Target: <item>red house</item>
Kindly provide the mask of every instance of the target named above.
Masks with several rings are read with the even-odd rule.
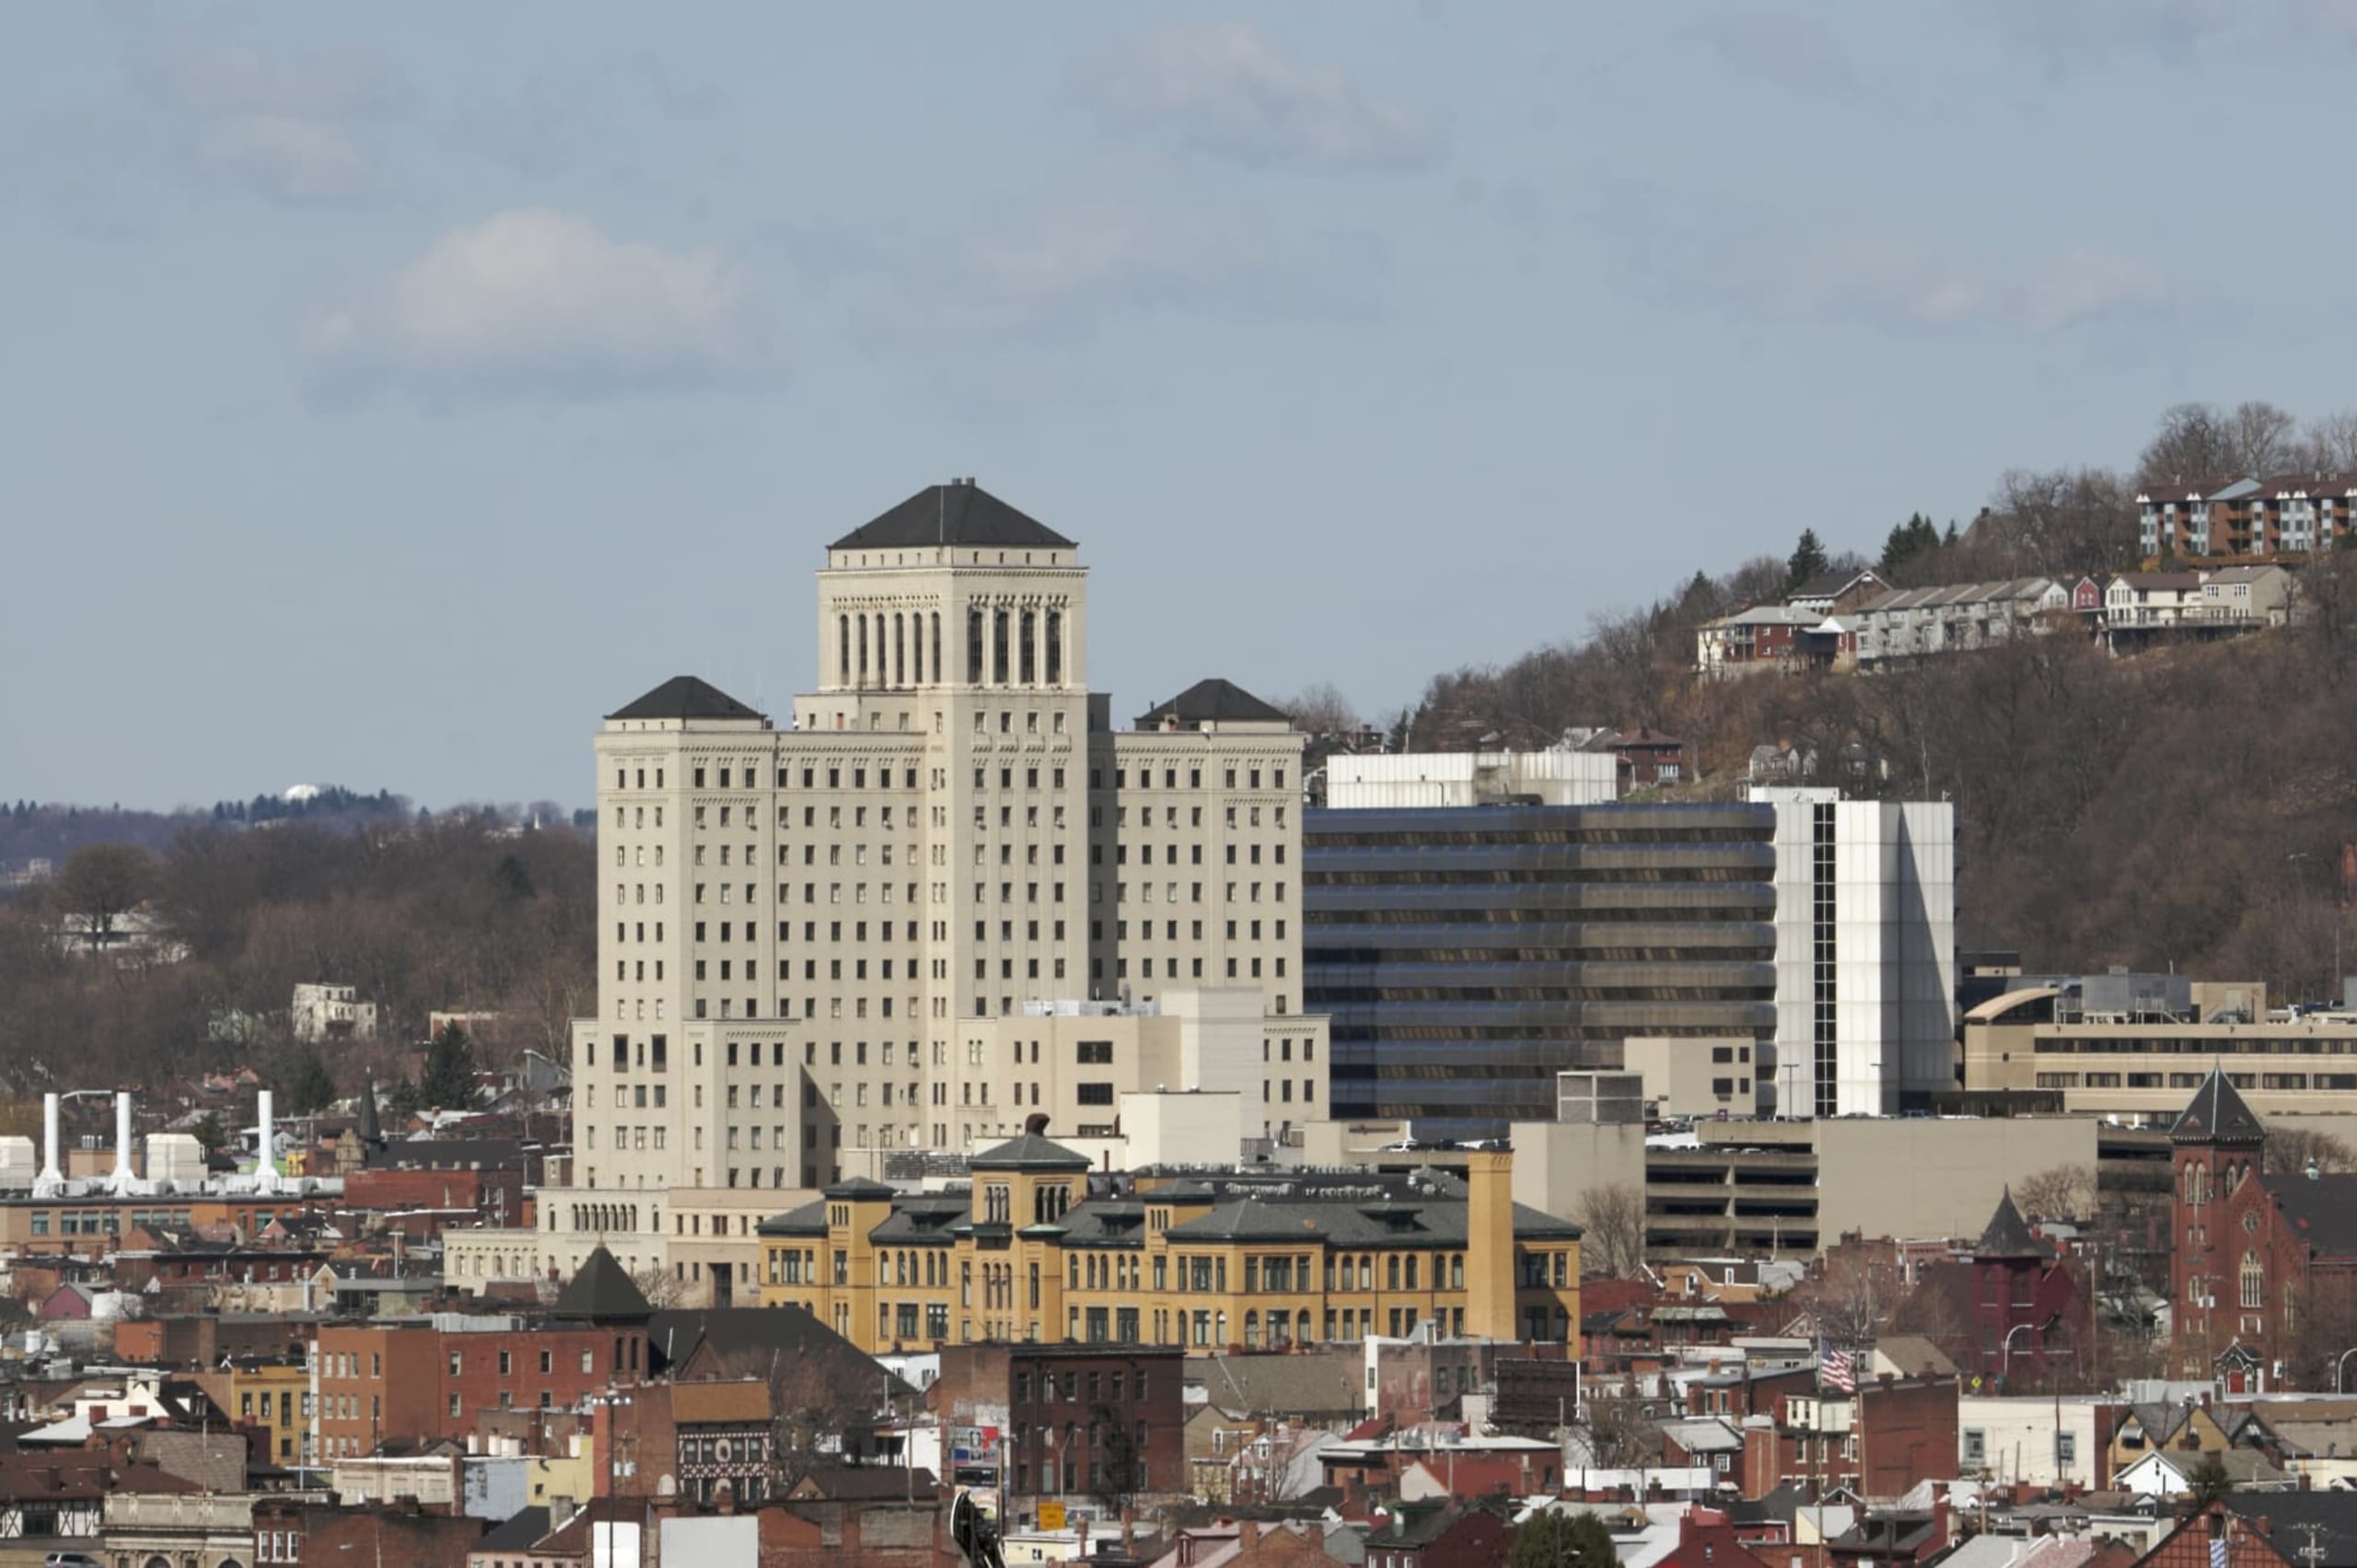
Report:
[[[2171,1131],[2174,1172],[2172,1295],[2177,1307],[2171,1348],[2180,1375],[2204,1376],[2223,1369],[2234,1393],[2285,1385],[2324,1387],[2332,1381],[2328,1364],[2299,1365],[2295,1353],[2305,1347],[2297,1330],[2305,1313],[2320,1317],[2357,1299],[2357,1175],[2325,1174],[2315,1168],[2281,1173],[2266,1169],[2264,1128],[2224,1073],[2213,1068]]]
[[[2085,1341],[2089,1304],[2073,1272],[2026,1224],[2007,1191],[1975,1249],[1972,1262],[1975,1369],[1983,1376],[2018,1384],[2035,1369],[2051,1366],[2058,1356],[2072,1356]]]

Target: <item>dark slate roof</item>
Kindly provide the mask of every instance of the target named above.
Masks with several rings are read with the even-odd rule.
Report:
[[[521,1556],[549,1533],[551,1511],[548,1507],[536,1505],[523,1508],[505,1522],[493,1527],[469,1549],[470,1555],[476,1552],[514,1552]]]
[[[942,1244],[953,1239],[952,1231],[971,1214],[971,1192],[962,1189],[945,1192],[912,1195],[895,1203],[891,1215],[870,1230],[869,1238],[877,1243]]]
[[[2051,1249],[2031,1231],[2012,1198],[2008,1187],[2001,1198],[2001,1202],[1975,1248],[1976,1256],[1995,1259],[2044,1258],[2051,1255]]]
[[[833,543],[832,549],[889,548],[936,545],[1072,550],[1076,544],[970,482],[928,486]]]
[[[2297,1541],[2305,1546],[2312,1540],[2321,1553],[2313,1560],[2314,1568],[2357,1568],[2357,1493],[2321,1490],[2304,1492],[2237,1492],[2233,1500],[2234,1510],[2244,1517],[2264,1520],[2270,1526],[2273,1539]],[[2296,1559],[2304,1563],[2312,1561],[2303,1553]]]
[[[1157,728],[1173,717],[1181,724],[1207,722],[1290,722],[1287,714],[1225,679],[1210,678],[1195,683],[1174,698],[1153,708],[1135,721],[1138,728]]]
[[[2186,1109],[2171,1129],[2172,1142],[2188,1144],[2263,1144],[2265,1128],[2220,1069],[2216,1066],[2197,1090]]]
[[[2357,1175],[2321,1175],[2312,1178],[2294,1172],[2270,1174],[2267,1184],[2281,1211],[2315,1254],[2330,1258],[2357,1258]]]
[[[978,1171],[1085,1171],[1092,1168],[1088,1156],[1035,1133],[1025,1133],[972,1156],[970,1168]]]
[[[827,1230],[826,1203],[822,1201],[815,1201],[798,1208],[771,1216],[761,1221],[756,1229],[761,1235],[784,1235],[825,1234]]]
[[[853,1466],[809,1469],[792,1482],[787,1493],[800,1492],[830,1502],[881,1502],[908,1498],[930,1503],[937,1486],[931,1469],[920,1467],[911,1469],[883,1466]]]
[[[656,1370],[667,1372],[686,1363],[700,1348],[709,1347],[716,1364],[714,1369],[724,1376],[760,1375],[778,1366],[781,1356],[799,1365],[813,1365],[830,1375],[855,1379],[862,1389],[875,1388],[881,1369],[860,1350],[809,1312],[795,1307],[744,1307],[701,1309],[669,1309],[654,1314],[648,1324],[648,1338]],[[893,1376],[883,1391],[896,1398],[915,1391]]]
[[[681,675],[671,679],[623,707],[607,715],[610,719],[663,719],[760,718],[758,712],[696,677]]]
[[[629,1273],[602,1244],[589,1254],[580,1269],[561,1291],[552,1309],[552,1317],[559,1320],[592,1322],[644,1322],[652,1315],[652,1307]]]
[[[824,1198],[854,1201],[893,1197],[898,1191],[888,1184],[866,1178],[855,1176],[848,1179],[832,1184],[822,1190]]]

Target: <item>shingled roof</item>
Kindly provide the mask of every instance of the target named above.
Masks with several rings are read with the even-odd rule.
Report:
[[[696,677],[684,675],[669,679],[627,705],[607,715],[610,719],[664,719],[761,718],[760,713]]]
[[[970,1168],[978,1171],[1083,1171],[1092,1168],[1088,1156],[1038,1134],[1027,1132],[972,1156]]]
[[[645,1296],[618,1260],[602,1244],[595,1249],[559,1295],[552,1309],[552,1317],[559,1320],[579,1322],[645,1322],[654,1313]]]
[[[926,487],[833,543],[832,549],[893,548],[939,545],[1039,549],[1074,549],[1076,544],[967,480]]]
[[[2051,1249],[2031,1231],[2011,1196],[2009,1186],[2001,1197],[2001,1202],[1975,1248],[1975,1256],[1996,1259],[2043,1258],[2051,1256]]]
[[[2170,1132],[2172,1142],[2185,1144],[2258,1144],[2264,1141],[2265,1128],[2219,1067],[2214,1066]]]
[[[1174,698],[1152,708],[1136,721],[1140,729],[1157,728],[1173,718],[1182,726],[1205,722],[1290,723],[1288,714],[1225,679],[1212,678],[1196,682]]]

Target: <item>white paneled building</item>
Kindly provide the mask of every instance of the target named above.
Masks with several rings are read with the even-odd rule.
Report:
[[[1750,798],[1775,807],[1776,1027],[1773,1079],[1779,1113],[1785,1116],[1889,1115],[1955,1086],[1954,817],[1948,803],[1849,801],[1829,788],[1754,788]]]

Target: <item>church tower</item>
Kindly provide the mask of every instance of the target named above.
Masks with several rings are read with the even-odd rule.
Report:
[[[2226,1201],[2245,1179],[2264,1173],[2264,1126],[2220,1068],[2214,1067],[2170,1130],[2173,1148],[2172,1256],[2172,1299],[2176,1337],[2184,1344],[2200,1345],[2210,1342],[2213,1319],[2231,1325],[2234,1310],[2235,1240],[2223,1219]]]

